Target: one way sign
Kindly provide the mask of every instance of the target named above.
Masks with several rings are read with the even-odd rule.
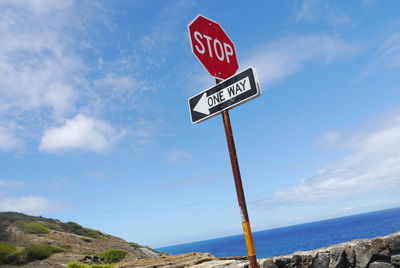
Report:
[[[211,117],[225,110],[233,107],[259,96],[261,92],[260,91],[256,70],[251,67],[235,75],[204,91],[194,96],[189,99],[189,106],[192,123],[198,123]]]

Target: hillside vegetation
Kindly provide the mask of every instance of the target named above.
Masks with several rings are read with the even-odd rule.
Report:
[[[39,263],[45,267],[56,267],[77,266],[94,265],[108,267],[113,264],[122,261],[131,261],[141,259],[153,258],[161,254],[147,247],[144,247],[136,243],[129,243],[120,238],[105,234],[97,230],[83,227],[77,223],[73,222],[63,222],[59,220],[26,215],[21,213],[11,212],[2,212],[0,215],[0,267],[12,267],[16,265],[20,267],[35,267],[35,263]]]

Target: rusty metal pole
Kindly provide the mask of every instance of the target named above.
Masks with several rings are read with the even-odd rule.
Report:
[[[247,208],[243,187],[240,172],[232,130],[230,120],[229,114],[228,110],[224,110],[222,113],[223,120],[227,142],[231,163],[234,179],[240,211],[241,215],[242,223],[248,256],[251,268],[258,268],[255,249],[250,224]],[[216,79],[217,84],[222,80]]]

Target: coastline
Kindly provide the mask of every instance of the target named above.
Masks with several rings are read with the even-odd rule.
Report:
[[[359,239],[313,250],[295,252],[291,254],[266,258],[257,259],[260,268],[361,268],[395,268],[400,267],[400,231],[389,235],[370,239]],[[249,267],[249,263],[246,257],[226,257],[218,258],[206,253],[188,253],[175,256],[169,256],[151,260],[146,260],[126,263],[116,266],[116,268],[131,268],[136,267],[151,268],[156,267],[181,268],[185,267],[204,268],[244,268]]]
[[[371,239],[375,237],[384,236],[399,231],[400,223],[400,208],[393,208],[383,210],[364,213],[300,224],[253,232],[258,258],[264,258],[289,254],[293,252],[317,249],[358,239]],[[243,239],[243,234],[237,235],[217,238],[172,246],[155,248],[156,250],[174,255],[176,255],[193,252],[206,252],[218,257],[242,256],[247,254]]]

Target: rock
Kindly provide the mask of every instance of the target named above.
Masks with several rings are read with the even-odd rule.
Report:
[[[297,255],[293,255],[291,259],[291,263],[289,265],[290,268],[295,268],[300,267],[301,260],[302,262],[301,256]]]
[[[346,245],[344,250],[345,254],[346,262],[347,263],[349,267],[355,267],[356,263],[355,258],[355,253],[353,247],[349,245]]]
[[[398,233],[394,234],[393,234],[386,237],[384,239],[389,248],[390,252],[393,253],[400,252],[400,234]]]
[[[346,262],[345,251],[345,247],[334,247],[330,249],[330,255],[329,268],[346,268]]]
[[[88,256],[84,256],[84,258],[80,261],[86,264],[99,264],[104,262],[104,259],[100,257],[96,256],[92,256],[86,255]]]
[[[394,265],[396,267],[400,267],[400,253],[398,254],[392,255],[391,257],[391,261],[392,265]]]
[[[366,242],[362,240],[361,240],[355,245],[354,249],[356,264],[357,267],[363,268],[367,267],[372,258],[373,255],[371,251],[371,246]]]
[[[380,238],[376,238],[371,240],[371,253],[372,251],[374,261],[379,261],[390,262],[390,252],[387,244],[384,239]]]
[[[370,268],[393,268],[395,267],[391,264],[386,262],[374,262],[370,264],[369,267]]]
[[[301,260],[298,266],[300,268],[307,268],[311,267],[313,258],[314,257],[310,254],[304,254],[300,255]]]
[[[262,259],[258,261],[260,268],[277,268],[277,266],[274,262],[273,259],[269,258],[265,259]]]
[[[311,267],[314,268],[327,268],[329,267],[329,263],[330,259],[329,252],[318,252],[316,256],[313,258]]]
[[[291,262],[291,258],[289,257],[279,257],[275,259],[275,263],[278,268],[285,268],[289,267],[289,266]]]
[[[234,267],[233,264],[234,266],[237,262],[238,261],[230,260],[213,260],[199,264],[186,266],[184,265],[178,267],[184,267],[203,268],[217,268]],[[152,267],[165,267],[163,262],[162,264],[158,265],[152,265]],[[133,267],[141,267],[139,266],[132,266]],[[131,266],[127,266],[126,268],[131,267]]]

